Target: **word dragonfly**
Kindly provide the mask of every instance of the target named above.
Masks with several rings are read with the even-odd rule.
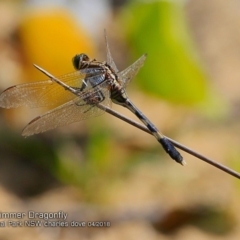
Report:
[[[170,157],[184,166],[185,162],[183,158],[173,145],[148,119],[130,100],[127,95],[125,89],[130,80],[134,78],[144,63],[146,58],[146,53],[130,66],[123,71],[119,72],[115,64],[111,55],[105,31],[105,35],[107,58],[107,62],[100,62],[95,59],[90,60],[88,56],[84,53],[76,55],[73,59],[73,63],[74,67],[77,71],[56,78],[35,64],[34,66],[39,70],[49,77],[50,79],[46,81],[35,82],[17,85],[7,88],[0,96],[0,107],[7,108],[15,108],[24,105],[31,107],[52,106],[58,104],[61,105],[47,112],[41,116],[37,117],[27,124],[22,133],[23,137],[39,133],[58,127],[65,125],[104,113],[104,106],[110,107],[111,102],[127,108],[137,116],[145,125],[170,156]],[[55,96],[59,94],[60,98],[55,98],[49,101],[49,96]]]

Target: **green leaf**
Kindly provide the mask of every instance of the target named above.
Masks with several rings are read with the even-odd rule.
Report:
[[[148,57],[144,66],[138,75],[137,82],[141,88],[148,92],[174,102],[185,104],[190,104],[203,101],[206,97],[207,87],[205,76],[194,48],[188,31],[186,25],[182,7],[179,3],[172,1],[152,1],[148,3],[144,2],[138,3],[136,2],[128,6],[121,16],[133,54],[135,60],[147,51]]]

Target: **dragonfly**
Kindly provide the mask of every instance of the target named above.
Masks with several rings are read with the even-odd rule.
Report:
[[[28,83],[12,86],[3,91],[0,96],[0,107],[5,108],[15,108],[24,105],[30,107],[46,107],[60,105],[42,115],[35,118],[27,124],[23,130],[22,135],[26,137],[31,135],[40,133],[75,122],[103,114],[106,108],[111,108],[112,102],[128,109],[145,125],[173,160],[183,165],[185,164],[184,159],[174,146],[155,126],[130,100],[126,92],[126,88],[129,83],[136,75],[145,62],[147,55],[143,55],[131,65],[124,70],[120,71],[117,68],[111,54],[106,32],[105,30],[104,34],[105,38],[107,61],[100,62],[95,59],[91,59],[84,53],[78,54],[72,58],[73,65],[76,71],[59,77],[55,77],[40,67],[34,64],[36,68],[50,78],[48,80]],[[51,101],[49,101],[49,96],[52,96]],[[62,97],[53,97],[58,95]]]

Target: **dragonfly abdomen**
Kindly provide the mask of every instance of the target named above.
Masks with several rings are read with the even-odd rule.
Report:
[[[124,106],[126,107],[136,115],[144,124],[154,136],[162,146],[172,159],[179,163],[183,165],[185,164],[185,162],[183,158],[170,141],[161,133],[158,130],[148,119],[132,102],[128,99],[126,99],[123,105]]]
[[[185,162],[182,156],[181,155],[176,149],[170,141],[164,137],[159,139],[158,140],[158,141],[162,146],[164,149],[169,155],[169,156],[177,162],[183,165],[185,165]]]

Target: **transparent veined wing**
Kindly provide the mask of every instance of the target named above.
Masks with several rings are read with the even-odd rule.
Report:
[[[104,34],[106,47],[107,59],[107,63],[111,66],[115,73],[119,72],[113,59],[111,54],[110,49],[108,42],[106,30],[104,30]]]
[[[39,107],[54,106],[62,104],[75,98],[75,95],[71,92],[66,90],[61,86],[55,82],[49,79],[50,80],[22,84],[16,85],[8,88],[0,94],[0,107],[7,108],[16,108],[23,105],[31,107]],[[80,88],[82,84],[82,80],[87,76],[87,72],[75,71],[75,72],[63,75],[57,78],[60,80],[70,86],[74,88]]]
[[[110,106],[111,102],[109,96],[109,92],[107,88],[96,88],[82,94],[78,97],[76,97],[72,100],[54,109],[49,111],[42,115],[37,117],[27,124],[22,133],[23,136],[28,136],[39,133],[47,131],[58,127],[63,126],[82,120],[92,117],[99,116],[105,112],[96,106],[96,105],[98,102],[97,98],[99,94],[105,98],[100,103],[106,106]],[[96,100],[96,104],[94,104],[95,99]]]
[[[118,73],[118,76],[122,86],[125,88],[131,80],[135,77],[142,66],[143,66],[147,56],[147,54],[143,54],[138,60],[137,59],[134,63],[124,70]]]

